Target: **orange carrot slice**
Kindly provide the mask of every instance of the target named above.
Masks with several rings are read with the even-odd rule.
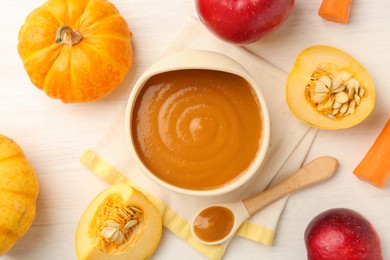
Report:
[[[349,19],[349,15],[351,3],[352,0],[323,0],[323,1],[318,12],[319,16],[327,20],[338,23],[348,23]]]
[[[361,179],[380,188],[384,187],[388,177],[390,176],[390,118],[387,123],[378,137],[366,155],[354,171],[354,174]]]

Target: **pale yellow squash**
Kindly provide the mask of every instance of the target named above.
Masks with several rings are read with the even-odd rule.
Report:
[[[147,259],[153,254],[160,240],[162,232],[162,221],[160,213],[148,198],[139,191],[133,188],[128,183],[122,183],[111,186],[98,195],[87,208],[80,219],[76,232],[75,246],[78,259],[89,259],[93,260],[106,259]]]
[[[375,88],[374,83],[370,75],[364,67],[354,58],[342,50],[328,46],[313,46],[304,50],[299,54],[293,67],[288,77],[286,88],[286,96],[288,105],[292,113],[298,118],[305,123],[316,128],[332,130],[347,128],[351,127],[361,122],[370,115],[374,107],[375,101]],[[350,88],[348,81],[352,78],[359,85],[360,93],[358,91],[352,92],[348,100],[340,103],[336,103],[337,98],[348,96],[348,91]],[[325,75],[333,86],[337,80],[336,87],[329,86],[325,87],[315,85]],[[340,107],[346,103],[346,111]],[[335,98],[337,92],[345,92],[340,94]],[[314,91],[318,87],[320,93]]]

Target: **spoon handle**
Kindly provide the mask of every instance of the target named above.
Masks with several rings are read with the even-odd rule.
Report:
[[[335,158],[324,156],[313,160],[301,168],[289,177],[272,187],[251,197],[244,199],[243,202],[249,214],[252,215],[261,209],[265,207],[276,200],[290,193],[307,187],[316,184],[325,180],[331,177],[335,172],[338,166],[338,162]]]

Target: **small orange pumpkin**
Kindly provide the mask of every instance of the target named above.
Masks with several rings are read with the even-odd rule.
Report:
[[[50,0],[34,10],[27,18],[19,33],[18,51],[27,72],[33,84],[45,92],[50,97],[60,99],[65,103],[78,102],[88,102],[97,100],[111,93],[124,79],[132,63],[132,48],[131,44],[132,34],[126,22],[114,5],[106,0]]]
[[[34,170],[26,158],[21,148],[12,140],[7,137],[0,134],[0,257],[11,249],[18,239],[24,235],[30,227],[35,217],[36,207],[36,201],[39,190],[39,184]]]

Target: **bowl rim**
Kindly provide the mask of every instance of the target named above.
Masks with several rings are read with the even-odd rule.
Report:
[[[267,105],[263,95],[258,84],[244,67],[236,61],[229,57],[223,54],[211,51],[203,50],[181,50],[166,55],[154,63],[147,69],[142,74],[133,86],[127,102],[125,116],[125,125],[126,143],[129,148],[131,157],[144,174],[159,186],[178,193],[183,194],[201,196],[213,196],[225,194],[233,191],[244,185],[257,173],[264,161],[268,150],[270,135],[270,119]],[[131,125],[133,114],[134,103],[140,91],[150,77],[166,72],[182,70],[187,69],[201,69],[226,72],[240,76],[248,82],[254,92],[259,103],[262,120],[262,134],[260,142],[259,149],[251,163],[245,171],[233,180],[225,185],[214,189],[200,190],[187,189],[175,186],[159,178],[150,171],[143,163],[139,157],[133,144],[133,137]],[[211,58],[211,64],[207,64],[203,61],[199,62],[188,59],[188,62],[176,63],[177,58],[184,60],[194,56],[195,54],[200,61],[204,58]]]

